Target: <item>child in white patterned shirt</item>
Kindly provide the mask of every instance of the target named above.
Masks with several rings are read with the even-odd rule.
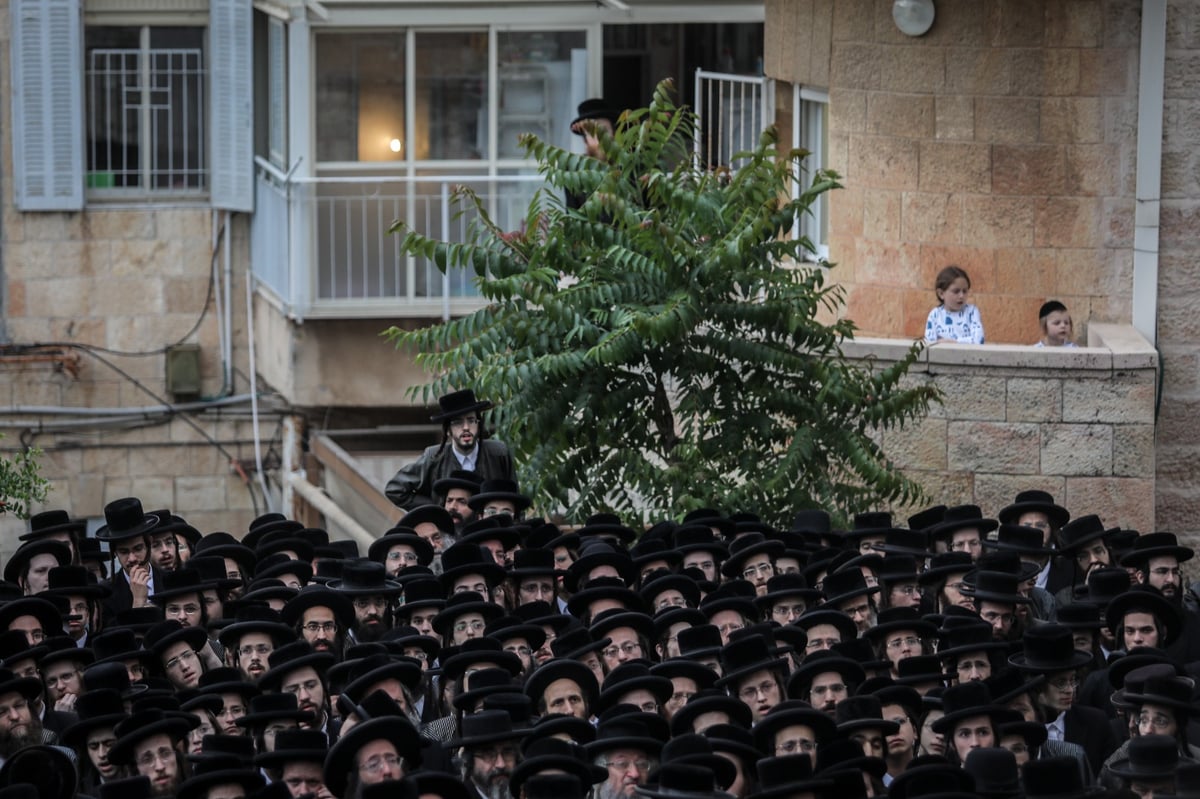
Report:
[[[935,283],[935,292],[940,304],[929,312],[924,337],[926,343],[933,344],[944,342],[979,344],[984,343],[984,331],[978,307],[966,302],[970,287],[970,279],[965,270],[953,265],[944,268],[938,273]]]

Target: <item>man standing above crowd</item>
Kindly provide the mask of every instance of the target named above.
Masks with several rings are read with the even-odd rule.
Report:
[[[402,467],[387,484],[384,492],[394,504],[407,510],[434,502],[434,483],[449,477],[457,470],[477,473],[484,480],[500,479],[515,480],[513,462],[507,446],[502,442],[490,438],[481,414],[494,406],[491,402],[477,400],[472,390],[464,389],[439,397],[440,412],[431,416],[431,420],[443,424],[443,440],[441,444],[428,447],[417,460]]]

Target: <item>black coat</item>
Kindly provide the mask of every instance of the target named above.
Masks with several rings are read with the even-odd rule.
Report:
[[[429,446],[417,460],[402,467],[387,483],[385,493],[394,504],[406,510],[435,502],[432,485],[438,480],[449,477],[452,471],[460,469],[459,462],[453,453],[451,444]],[[501,479],[516,480],[512,458],[506,444],[495,439],[480,440],[475,472],[485,480]]]
[[[1064,739],[1082,746],[1085,752],[1093,774],[1098,774],[1106,760],[1120,745],[1109,723],[1109,719],[1101,710],[1076,704],[1065,712],[1064,723],[1065,730]]]

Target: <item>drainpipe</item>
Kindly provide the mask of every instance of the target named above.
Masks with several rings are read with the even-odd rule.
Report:
[[[1143,0],[1141,31],[1138,97],[1138,113],[1132,317],[1133,326],[1152,344],[1156,344],[1157,291],[1159,260],[1159,236],[1160,216],[1166,24],[1166,0]]]

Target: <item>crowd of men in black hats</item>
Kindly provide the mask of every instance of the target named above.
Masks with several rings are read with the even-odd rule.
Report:
[[[976,506],[930,507],[896,527],[888,513],[861,513],[842,531],[821,511],[799,512],[789,530],[775,530],[750,513],[695,512],[639,531],[606,513],[571,531],[525,515],[531,504],[511,479],[450,467],[430,487],[438,502],[413,507],[366,549],[273,513],[254,519],[244,533],[202,532],[166,510],[146,513],[136,497],[111,502],[95,535],[61,509],[37,514],[4,568],[0,616],[0,799],[137,799],[172,796],[182,799],[619,799],[1028,798],[1200,796],[1200,708],[1193,680],[1200,668],[1197,602],[1180,569],[1194,554],[1171,534],[1106,529],[1094,514],[1074,518],[1045,491],[1025,491],[990,519]]]

